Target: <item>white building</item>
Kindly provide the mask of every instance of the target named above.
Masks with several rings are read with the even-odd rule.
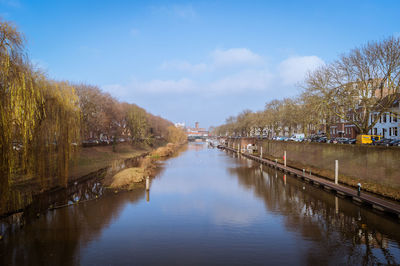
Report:
[[[393,106],[389,112],[383,113],[374,127],[370,132],[370,134],[375,135],[380,135],[384,138],[395,139],[400,139],[400,99],[396,99]],[[378,114],[378,113],[372,113],[370,119],[370,124]]]

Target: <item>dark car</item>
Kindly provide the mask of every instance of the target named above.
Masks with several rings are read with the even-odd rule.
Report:
[[[343,144],[356,144],[356,139],[349,139],[345,141],[344,140]]]
[[[320,137],[319,140],[318,138],[316,142],[321,143],[326,143],[327,141],[327,137]]]
[[[391,144],[389,144],[392,140],[393,139],[382,138],[382,139],[373,143],[373,145],[382,146],[388,146]]]
[[[389,146],[400,146],[400,139],[396,139],[398,140],[392,140],[390,143],[389,141]]]
[[[337,143],[342,144],[346,144],[346,143],[349,139],[348,138],[340,137],[335,139],[337,140]]]

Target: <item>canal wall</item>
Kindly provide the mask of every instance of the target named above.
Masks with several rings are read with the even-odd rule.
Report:
[[[372,192],[398,200],[400,200],[400,147],[388,147],[364,145],[328,144],[323,143],[293,142],[288,142],[268,140],[261,140],[253,138],[244,138],[240,139],[228,139],[228,146],[237,149],[239,144],[243,151],[248,144],[253,144],[256,146],[259,154],[262,146],[263,157],[281,162],[283,161],[284,150],[286,152],[287,164],[298,169],[305,169],[314,173],[332,180],[334,180],[335,160],[339,160],[339,182],[345,184],[352,186],[356,186],[359,181],[362,185],[363,189]]]

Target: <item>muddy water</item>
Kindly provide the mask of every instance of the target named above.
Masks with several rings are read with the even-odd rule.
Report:
[[[193,143],[177,157],[164,162],[158,175],[151,182],[150,192],[146,193],[144,186],[131,191],[117,194],[100,191],[102,196],[97,199],[50,211],[0,241],[0,265],[211,265],[264,265],[268,264],[303,265],[345,264],[358,265],[382,263],[387,264],[400,264],[400,223],[396,220],[304,183],[247,159],[202,145]]]

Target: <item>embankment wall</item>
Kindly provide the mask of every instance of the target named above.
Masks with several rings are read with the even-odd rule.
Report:
[[[240,139],[229,139],[229,146],[237,149],[238,143],[243,147],[250,143],[255,144],[260,152],[260,147],[263,147],[263,157],[271,159],[277,159],[282,163],[284,151],[286,151],[287,157],[287,164],[300,169],[312,170],[312,172],[334,180],[334,174],[335,160],[339,160],[339,181],[349,185],[355,186],[359,181],[366,190],[394,198],[400,199],[400,147],[388,147],[364,145],[333,144],[317,143],[288,142],[267,140],[261,140],[249,138],[244,138]]]

